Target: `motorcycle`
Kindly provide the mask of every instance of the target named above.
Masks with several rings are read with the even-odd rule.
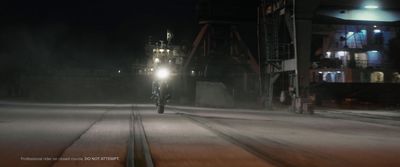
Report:
[[[166,105],[170,97],[170,95],[168,83],[168,79],[170,75],[170,72],[168,68],[158,68],[155,73],[155,81],[153,81],[153,95],[155,96],[155,100],[157,109],[157,111],[159,114],[163,114],[164,112],[165,105]]]

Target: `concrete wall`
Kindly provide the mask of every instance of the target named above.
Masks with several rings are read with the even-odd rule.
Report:
[[[230,92],[223,83],[219,82],[211,82],[200,81],[196,82],[196,90],[195,103],[197,106],[210,107],[234,107],[234,99]]]

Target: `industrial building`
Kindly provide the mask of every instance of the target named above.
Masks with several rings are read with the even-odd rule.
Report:
[[[298,111],[309,110],[316,104],[320,105],[324,102],[339,104],[344,102],[377,103],[396,103],[400,97],[394,93],[398,88],[400,65],[400,59],[397,54],[399,46],[399,27],[400,15],[398,2],[392,1],[363,1],[359,0],[345,1],[314,0],[305,2],[292,0],[263,0],[259,2],[250,3],[239,0],[231,1],[217,1],[203,0],[198,3],[197,7],[199,30],[188,51],[183,56],[182,68],[180,72],[182,76],[183,87],[188,94],[195,94],[195,87],[203,82],[212,82],[219,83],[225,86],[217,89],[225,89],[222,97],[228,97],[236,102],[247,102],[251,106],[262,106],[268,108],[283,104],[290,105]],[[252,39],[247,32],[257,30]],[[196,102],[195,97],[189,97]],[[378,102],[375,97],[379,97]]]
[[[314,103],[321,104],[321,100],[334,101],[338,103],[345,101],[366,101],[371,102],[396,101],[398,96],[394,95],[399,86],[391,83],[397,83],[398,72],[400,65],[397,53],[400,13],[396,9],[400,6],[393,1],[331,1],[325,0],[319,1],[315,0],[304,3],[300,1],[274,0],[267,0],[262,2],[259,9],[260,49],[262,60],[265,64],[264,69],[265,78],[264,91],[267,97],[267,106],[271,107],[278,98],[282,101],[290,97],[299,110],[306,109]],[[382,100],[375,101],[378,96]]]

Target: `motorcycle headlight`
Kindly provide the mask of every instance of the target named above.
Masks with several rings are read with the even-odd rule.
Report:
[[[170,76],[170,72],[169,69],[165,68],[159,68],[158,70],[157,68],[155,75],[156,73],[156,78],[161,79],[166,79]]]

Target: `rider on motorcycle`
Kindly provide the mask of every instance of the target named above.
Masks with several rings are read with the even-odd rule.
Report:
[[[152,83],[152,94],[151,99],[156,99],[157,96],[158,98],[159,93],[159,89],[158,89],[160,85],[160,81],[158,80],[154,80]],[[167,84],[166,88],[167,88],[166,92],[167,92],[166,100],[170,100],[172,96],[171,94],[169,85]]]
[[[152,83],[152,99],[157,99],[155,98],[159,97],[160,92],[159,87],[160,89],[161,84],[165,84],[164,87],[166,95],[165,97],[167,101],[171,99],[171,94],[169,85],[167,81],[170,74],[170,72],[168,68],[164,67],[157,67],[155,74],[155,78]]]

